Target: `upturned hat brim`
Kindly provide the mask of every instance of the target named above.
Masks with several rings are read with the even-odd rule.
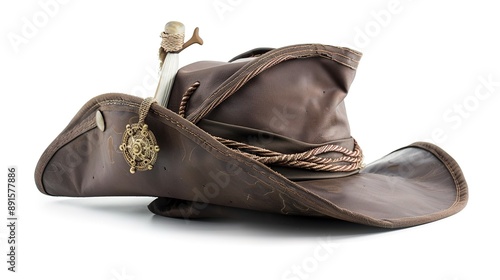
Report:
[[[363,168],[358,174],[345,177],[295,182],[296,186],[307,191],[308,200],[313,200],[311,208],[321,215],[362,224],[387,228],[398,228],[418,225],[438,220],[457,213],[466,206],[468,198],[467,184],[460,168],[453,158],[440,148],[433,144],[422,142],[418,142],[397,150]],[[218,205],[208,205],[198,202],[186,201],[169,198],[158,198],[149,205],[149,209],[156,214],[164,216],[180,218],[193,218],[224,217],[231,216],[232,208]],[[294,196],[295,199],[288,201],[282,199],[283,211],[288,203],[297,205],[306,199]]]
[[[435,145],[427,143],[416,143],[398,150],[366,166],[357,174],[339,178],[298,181],[292,181],[268,167],[218,142],[214,137],[181,116],[159,105],[153,104],[145,120],[149,128],[155,135],[160,149],[153,169],[130,174],[129,166],[119,148],[124,136],[126,125],[137,121],[140,106],[144,102],[141,98],[120,94],[106,94],[94,98],[86,104],[42,155],[35,173],[36,184],[42,193],[58,196],[144,196],[163,197],[149,206],[156,214],[189,218],[201,216],[209,204],[294,215],[325,216],[373,226],[392,228],[413,226],[437,220],[458,212],[466,205],[468,196],[467,185],[458,164],[446,153]],[[95,118],[98,110],[106,124],[104,129],[99,128]],[[165,198],[170,198],[177,203],[165,204]]]

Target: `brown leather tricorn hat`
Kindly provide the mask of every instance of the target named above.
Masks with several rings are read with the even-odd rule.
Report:
[[[35,172],[36,184],[41,192],[49,195],[82,197],[93,196],[150,196],[159,197],[148,206],[156,214],[173,217],[190,218],[209,216],[239,208],[294,215],[330,217],[373,226],[395,228],[423,224],[455,214],[466,206],[468,196],[467,185],[459,166],[445,151],[430,143],[418,142],[396,150],[375,162],[363,165],[361,147],[351,135],[344,102],[361,57],[361,53],[345,48],[311,44],[272,49],[256,49],[243,54],[228,62],[201,61],[182,67],[177,74],[167,108],[159,105],[150,98],[143,99],[125,94],[105,94],[93,98],[83,107],[42,155]]]

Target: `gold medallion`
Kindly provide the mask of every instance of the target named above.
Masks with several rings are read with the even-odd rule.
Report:
[[[119,147],[120,151],[122,151],[125,159],[131,168],[130,169],[130,173],[135,174],[136,170],[141,171],[151,170],[157,158],[160,149],[153,133],[144,122],[144,120],[151,105],[154,101],[150,98],[146,98],[142,103],[139,112],[139,122],[134,124],[128,124],[123,134],[122,143]]]

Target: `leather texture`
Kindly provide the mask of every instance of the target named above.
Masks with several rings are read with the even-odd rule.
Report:
[[[238,56],[230,62],[201,61],[181,68],[176,77],[168,108],[153,103],[145,121],[156,137],[160,151],[153,169],[132,174],[119,148],[126,125],[137,122],[142,99],[124,94],[105,94],[92,98],[76,115],[40,158],[35,173],[35,182],[41,192],[48,195],[80,197],[99,196],[146,196],[159,197],[148,206],[152,212],[161,215],[180,218],[197,218],[231,213],[231,209],[240,208],[292,215],[325,216],[378,227],[395,228],[412,226],[430,222],[455,214],[465,207],[468,197],[467,184],[458,164],[442,149],[430,143],[418,142],[399,149],[357,171],[351,172],[326,172],[263,164],[219,142],[220,137],[287,154],[300,152],[327,144],[336,144],[352,151],[355,142],[350,133],[344,100],[352,83],[361,54],[346,48],[308,44],[275,49],[262,49]],[[179,115],[179,109],[187,89],[198,81],[199,85],[189,98],[185,117]],[[95,117],[97,109],[102,113],[106,127],[104,131],[97,128]],[[336,159],[342,156],[332,151],[321,157]]]

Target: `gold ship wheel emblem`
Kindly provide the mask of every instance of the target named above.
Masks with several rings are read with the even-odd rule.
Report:
[[[158,145],[155,137],[151,130],[149,130],[148,125],[143,123],[150,106],[153,101],[148,98],[141,104],[139,122],[132,125],[128,124],[123,134],[122,143],[119,147],[120,151],[122,151],[125,159],[131,168],[130,169],[130,173],[134,174],[137,170],[142,171],[151,170],[157,158],[160,149]]]

